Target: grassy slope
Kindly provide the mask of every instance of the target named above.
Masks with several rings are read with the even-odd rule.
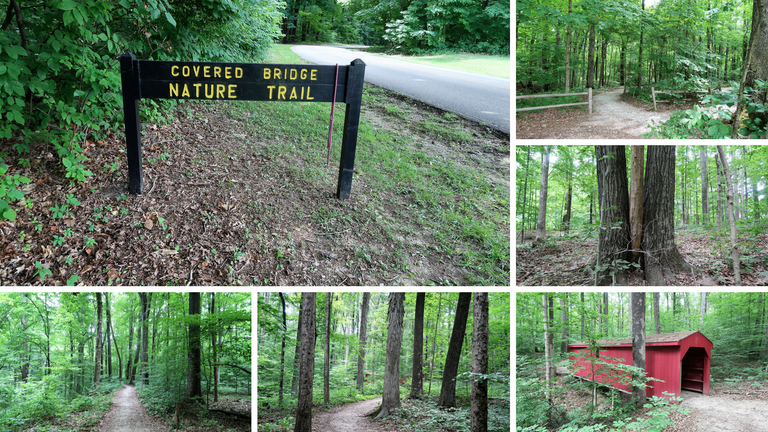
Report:
[[[386,57],[408,62],[479,74],[503,78],[511,78],[511,58],[507,57],[478,54],[461,53],[459,54],[444,54],[421,56],[387,55]]]

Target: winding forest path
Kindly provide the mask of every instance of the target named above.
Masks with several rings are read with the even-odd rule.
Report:
[[[725,432],[757,432],[766,430],[765,420],[768,416],[768,401],[725,394],[711,395],[707,396],[696,392],[683,391],[681,395],[684,399],[680,406],[691,410],[690,414],[686,415],[683,421],[678,423],[672,430],[690,432],[718,431]]]
[[[635,106],[623,100],[621,96],[624,92],[623,87],[598,93],[593,93],[593,116],[585,115],[577,121],[548,121],[546,128],[538,129],[532,138],[555,139],[641,139],[643,133],[651,132],[648,126],[654,121],[658,123],[668,120],[674,111],[670,110],[658,112]]]
[[[124,385],[123,389],[119,390],[113,400],[110,409],[98,424],[97,432],[165,432],[169,431],[168,427],[160,420],[149,415],[144,407],[140,402],[136,394],[135,387],[131,385]]]
[[[381,431],[380,426],[372,421],[369,417],[364,417],[376,409],[380,403],[382,398],[378,398],[344,405],[329,412],[324,412],[316,414],[313,418],[313,432],[356,432]]]

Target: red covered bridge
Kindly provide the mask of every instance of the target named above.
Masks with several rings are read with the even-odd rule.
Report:
[[[664,381],[651,381],[646,388],[646,395],[664,397],[663,391],[679,396],[682,389],[709,394],[710,368],[711,351],[714,344],[698,331],[646,335],[646,375]],[[615,370],[605,365],[601,366],[590,360],[595,358],[589,355],[589,345],[585,343],[570,344],[568,348],[577,376],[619,389],[623,391],[631,392],[631,384],[626,384],[622,378],[626,376],[626,372]],[[632,339],[610,341],[608,340],[597,341],[599,348],[597,356],[601,358],[611,357],[619,360],[604,360],[611,364],[622,363],[628,365],[632,365]],[[587,353],[586,357],[574,356],[578,353]]]

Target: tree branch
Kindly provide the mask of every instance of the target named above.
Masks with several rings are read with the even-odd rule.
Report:
[[[6,17],[4,21],[2,26],[0,26],[0,30],[6,30],[9,25],[14,14],[14,11],[12,3],[11,4],[10,3],[6,12]]]
[[[9,9],[12,5],[15,10],[16,19],[20,34],[21,38],[21,45],[25,50],[27,46],[27,40],[24,28],[23,21],[21,13],[21,9],[18,3],[14,0],[10,0]]]
[[[221,363],[214,363],[215,366],[227,366],[239,369],[245,372],[250,375],[251,373],[251,371],[244,368],[243,367],[231,364]]]

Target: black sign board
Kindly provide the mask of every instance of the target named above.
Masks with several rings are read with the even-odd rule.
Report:
[[[120,57],[126,135],[130,194],[141,194],[143,189],[142,157],[138,100],[143,98],[178,99],[241,100],[288,102],[342,102],[347,104],[337,187],[337,198],[346,199],[350,196],[365,71],[365,63],[358,58],[346,66],[196,62],[152,61],[136,59],[133,54],[127,52]]]

